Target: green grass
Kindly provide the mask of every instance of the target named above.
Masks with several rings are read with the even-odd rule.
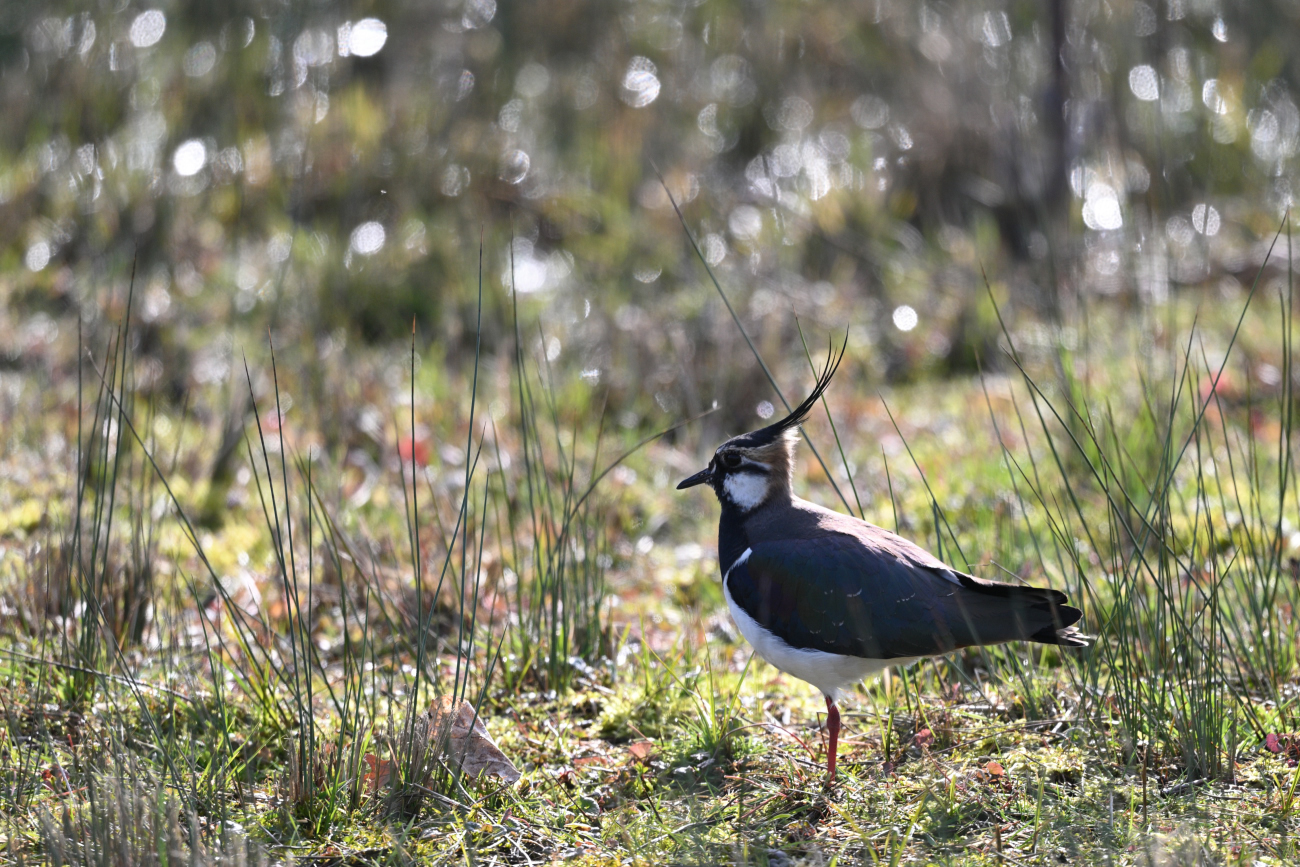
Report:
[[[224,424],[221,393],[195,393],[182,409],[136,395],[128,319],[108,334],[87,334],[80,381],[21,388],[10,450],[40,454],[55,419],[81,448],[1,478],[0,825],[6,859],[58,863],[219,863],[313,857],[328,863],[817,863],[1285,863],[1296,858],[1299,649],[1291,287],[1268,273],[1247,306],[1199,311],[1176,301],[1155,320],[1133,323],[1121,309],[1092,309],[1077,339],[1037,340],[1025,321],[1005,323],[1006,358],[982,359],[988,375],[865,394],[843,373],[806,431],[828,461],[803,460],[797,489],[828,505],[843,496],[856,509],[981,576],[1056,586],[1076,600],[1097,643],[1086,652],[1022,645],[968,651],[869,681],[846,704],[839,782],[825,787],[821,696],[753,658],[724,613],[711,554],[717,505],[671,487],[715,445],[690,426],[664,438],[609,422],[614,410],[568,366],[550,364],[521,318],[510,351],[452,369],[421,349],[358,352],[350,376],[376,411],[333,448],[319,432],[336,423],[304,404],[311,367],[294,346],[251,352],[244,384],[251,409],[217,524],[197,522],[216,485],[205,473]],[[513,786],[461,774],[425,711],[438,696],[468,699],[524,778]],[[807,350],[767,361],[773,377],[797,394],[819,357]]]

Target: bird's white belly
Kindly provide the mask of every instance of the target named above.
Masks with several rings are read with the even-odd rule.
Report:
[[[920,658],[870,659],[793,647],[757,622],[734,601],[724,577],[724,595],[733,619],[744,636],[762,658],[778,669],[813,685],[837,702],[845,689],[890,666],[911,664]]]

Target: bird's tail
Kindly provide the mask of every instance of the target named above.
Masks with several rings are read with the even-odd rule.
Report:
[[[983,579],[957,572],[963,585],[969,590],[975,591],[975,596],[989,600],[998,599],[1001,607],[1002,623],[1018,635],[999,636],[997,640],[1022,640],[1067,647],[1087,647],[1092,639],[1074,626],[1082,617],[1082,611],[1067,604],[1067,597],[1059,591],[1047,588],[1028,587]]]
[[[1055,625],[1051,625],[1029,636],[1027,640],[1040,643],[1069,647],[1085,647],[1090,645],[1093,638],[1079,631],[1078,627],[1072,625],[1060,628]],[[1061,614],[1071,614],[1076,621],[1083,615],[1079,610],[1068,606],[1060,606],[1055,610]]]

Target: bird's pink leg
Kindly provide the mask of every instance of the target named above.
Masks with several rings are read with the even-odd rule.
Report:
[[[830,696],[826,696],[827,714],[827,729],[829,741],[828,750],[828,782],[833,781],[836,775],[836,769],[838,740],[841,726],[839,710],[835,702]]]

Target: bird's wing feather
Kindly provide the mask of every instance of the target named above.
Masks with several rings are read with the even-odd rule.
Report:
[[[750,557],[732,567],[725,580],[735,604],[791,646],[872,659],[885,659],[938,655],[961,647],[1018,640],[1055,641],[1058,632],[1078,620],[1080,611],[1064,605],[1065,597],[1058,592],[985,581],[951,570],[929,554],[922,563],[908,556],[917,547],[881,530],[889,539],[863,538],[862,534],[829,533],[819,539],[762,542],[751,545]]]

